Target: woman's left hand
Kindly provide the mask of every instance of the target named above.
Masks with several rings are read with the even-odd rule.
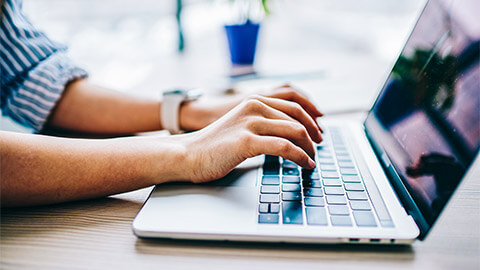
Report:
[[[198,100],[186,103],[180,107],[180,126],[182,130],[190,131],[199,130],[214,122],[240,103],[248,97],[237,93],[237,95],[214,96],[210,96],[198,99]],[[296,103],[304,109],[316,123],[316,118],[320,117],[323,115],[309,99],[300,91],[287,84],[280,87],[267,91],[259,93],[258,94],[263,96],[280,99]]]

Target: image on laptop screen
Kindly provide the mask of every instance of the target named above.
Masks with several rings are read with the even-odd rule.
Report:
[[[472,0],[461,0],[453,1],[431,0],[425,8],[422,15],[395,65],[366,121],[367,130],[372,129],[378,145],[387,155],[429,227],[433,224],[436,219],[474,159],[479,149],[480,132],[480,21],[475,11],[480,10],[480,1]]]

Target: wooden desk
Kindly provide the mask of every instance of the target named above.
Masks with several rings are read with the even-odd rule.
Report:
[[[473,169],[461,185],[425,241],[417,241],[411,246],[380,246],[308,245],[212,242],[196,241],[156,240],[145,240],[136,238],[132,232],[131,223],[153,188],[148,188],[102,199],[23,209],[3,209],[1,214],[0,235],[0,268],[63,268],[99,268],[142,269],[146,268],[179,269],[298,269],[406,269],[480,269],[480,160],[478,160]]]

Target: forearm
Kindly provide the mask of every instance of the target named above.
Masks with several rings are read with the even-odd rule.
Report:
[[[160,102],[156,100],[141,98],[115,91],[103,88],[90,83],[85,79],[72,82],[67,86],[63,95],[49,119],[47,127],[66,129],[75,131],[102,134],[108,134],[121,135],[162,129],[160,118]]]
[[[0,155],[1,197],[2,206],[12,206],[44,204],[106,196],[112,194],[129,191],[172,180],[177,180],[182,178],[180,166],[184,165],[185,151],[181,145],[171,142],[172,138],[142,137],[136,137],[102,140],[66,139],[34,135],[4,132],[0,132]]]
[[[163,129],[160,116],[162,103],[156,100],[141,98],[96,86],[90,83],[85,78],[69,84],[48,121],[47,127],[99,134],[121,135]],[[215,121],[241,102],[245,97],[241,95],[213,97],[213,96],[204,97],[197,101],[185,103],[180,107],[179,118],[181,129],[189,131],[201,129]]]

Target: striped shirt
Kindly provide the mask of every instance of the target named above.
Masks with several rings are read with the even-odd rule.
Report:
[[[22,0],[0,0],[1,9],[0,17],[1,21],[0,28],[0,105],[2,114],[11,118],[17,122],[38,131],[42,130],[52,110],[61,96],[67,83],[75,79],[87,76],[87,72],[76,66],[65,54],[67,47],[62,44],[54,42],[33,26],[22,12]]]

